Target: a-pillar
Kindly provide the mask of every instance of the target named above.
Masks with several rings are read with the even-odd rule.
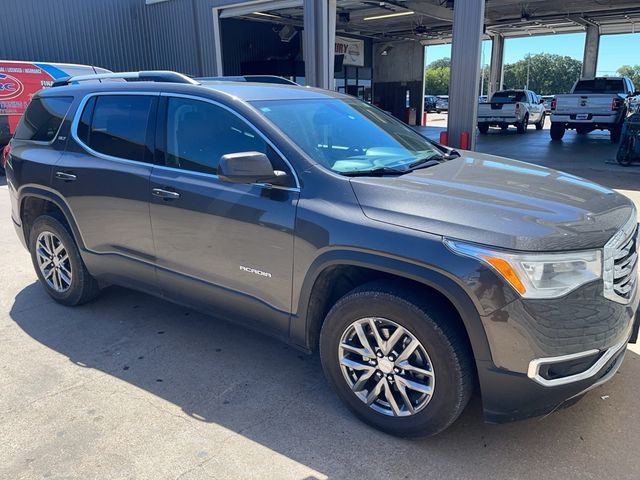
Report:
[[[449,88],[449,107],[448,124],[449,142],[451,146],[458,147],[462,132],[468,132],[470,136],[470,149],[474,149],[475,145],[480,71],[480,58],[484,19],[485,2],[477,0],[456,0],[454,8],[454,15],[452,41],[451,73]]]

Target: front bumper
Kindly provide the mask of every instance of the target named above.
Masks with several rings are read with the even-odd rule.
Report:
[[[555,300],[536,301],[519,299],[485,317],[481,317],[491,351],[492,361],[477,362],[486,421],[505,422],[546,414],[610,379],[621,365],[628,341],[633,338],[639,324],[636,313],[640,299],[637,290],[628,304],[621,304],[604,298],[601,281],[584,286],[562,298]],[[550,367],[556,367],[561,374],[551,375]]]

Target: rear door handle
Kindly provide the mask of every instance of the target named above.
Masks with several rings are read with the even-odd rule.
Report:
[[[152,194],[157,197],[168,200],[179,199],[181,195],[177,192],[163,189],[159,188],[153,188],[152,190]]]
[[[68,182],[76,180],[76,175],[69,173],[59,171],[55,173],[55,177],[57,178]]]

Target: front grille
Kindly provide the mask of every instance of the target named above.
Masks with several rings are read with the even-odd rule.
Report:
[[[620,303],[628,303],[633,295],[635,291],[637,280],[637,268],[638,254],[637,247],[638,227],[634,215],[630,221],[606,244],[604,251],[604,267],[603,271],[605,296],[610,299]]]

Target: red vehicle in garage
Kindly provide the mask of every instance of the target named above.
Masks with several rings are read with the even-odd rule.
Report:
[[[8,143],[21,117],[34,94],[43,88],[51,86],[53,81],[67,77],[87,74],[106,73],[110,71],[101,68],[85,65],[14,61],[0,61],[0,153],[0,174],[4,169],[5,156],[3,149]]]

